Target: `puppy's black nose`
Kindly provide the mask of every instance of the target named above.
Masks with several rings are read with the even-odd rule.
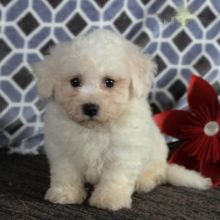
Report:
[[[82,106],[83,110],[83,113],[88,116],[91,117],[92,117],[98,114],[99,108],[100,107],[96,104],[91,103],[87,103]]]

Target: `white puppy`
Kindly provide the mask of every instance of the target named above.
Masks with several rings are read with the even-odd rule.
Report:
[[[163,183],[170,183],[175,185],[206,189],[211,186],[211,181],[197,173],[176,165],[168,165],[167,161],[168,149],[164,140],[152,118],[150,108],[145,99],[150,88],[155,66],[150,59],[131,43],[123,38],[109,31],[100,30],[86,36],[78,37],[71,42],[59,44],[45,60],[35,65],[34,70],[38,77],[38,89],[42,98],[51,98],[45,115],[45,150],[50,163],[51,181],[50,187],[46,194],[45,199],[55,203],[66,204],[78,204],[83,202],[86,197],[86,193],[83,183],[88,182],[94,184],[95,188],[89,201],[92,206],[113,210],[131,206],[131,196],[134,191],[147,192],[153,189],[157,185]]]

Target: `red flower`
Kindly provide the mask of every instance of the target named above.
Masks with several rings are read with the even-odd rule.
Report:
[[[154,116],[154,118],[161,131],[168,135],[172,136],[181,140],[185,143],[172,155],[169,162],[182,165],[189,169],[193,169],[198,171],[203,175],[211,178],[213,183],[213,188],[220,184],[220,107],[218,103],[217,95],[215,91],[206,81],[201,78],[196,76],[192,76],[188,92],[188,102],[191,110],[187,111],[179,110],[173,110],[160,113]]]

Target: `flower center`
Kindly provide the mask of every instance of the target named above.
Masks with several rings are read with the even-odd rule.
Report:
[[[219,131],[220,128],[218,123],[215,121],[211,121],[207,123],[204,127],[204,133],[208,136],[212,136],[216,135]]]

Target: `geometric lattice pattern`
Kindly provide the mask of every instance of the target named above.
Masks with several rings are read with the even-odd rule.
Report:
[[[165,109],[169,109],[175,106],[179,108],[186,107],[186,101],[184,95],[188,85],[188,83],[192,73],[199,74],[213,85],[220,95],[220,15],[220,1],[192,0],[187,2],[179,1],[167,1],[159,4],[155,2],[148,11],[146,32],[150,38],[150,42],[145,48],[146,51],[152,54],[159,65],[158,73],[156,81],[152,90],[151,100],[154,105],[156,111],[160,111]],[[193,19],[185,26],[182,25],[172,16],[183,3],[185,4],[193,15]]]
[[[0,146],[10,146],[11,152],[32,153],[37,153],[38,147],[43,145],[43,116],[45,104],[39,100],[36,90],[36,82],[32,74],[30,64],[40,60],[48,53],[50,47],[61,41],[68,41],[78,35],[84,34],[98,28],[107,28],[119,33],[143,48],[144,52],[151,54],[158,66],[158,72],[149,99],[155,112],[174,107],[182,108],[186,106],[184,95],[186,91],[190,77],[193,72],[200,75],[211,83],[220,94],[220,0],[171,0],[167,1],[157,0],[152,1],[146,0],[71,0],[67,1],[55,0],[1,0],[0,7],[0,130]],[[194,17],[186,26],[181,25],[175,17],[177,9],[184,4],[189,8]]]

